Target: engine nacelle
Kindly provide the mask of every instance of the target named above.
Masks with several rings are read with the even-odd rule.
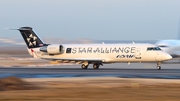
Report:
[[[62,45],[49,45],[45,47],[41,47],[40,50],[42,52],[47,52],[49,54],[55,54],[53,55],[58,54],[62,54],[64,51],[64,49]]]

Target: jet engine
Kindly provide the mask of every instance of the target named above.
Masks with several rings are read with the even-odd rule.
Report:
[[[58,54],[62,54],[64,51],[64,49],[62,45],[49,45],[45,47],[41,47],[40,50],[42,52],[47,52],[49,54],[54,54],[52,55]]]

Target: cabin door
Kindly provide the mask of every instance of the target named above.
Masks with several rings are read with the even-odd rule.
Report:
[[[141,59],[141,49],[140,48],[136,48],[135,59]]]

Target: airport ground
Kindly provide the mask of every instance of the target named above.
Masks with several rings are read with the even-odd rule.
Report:
[[[40,74],[55,75],[54,77],[50,77],[44,76],[30,78],[31,77],[22,77],[14,79],[7,79],[3,77],[0,78],[0,101],[27,101],[25,100],[34,101],[95,101],[162,101],[179,101],[180,97],[180,79],[179,81],[180,73],[179,60],[176,59],[162,64],[162,70],[156,70],[156,63],[135,63],[128,65],[124,63],[122,64],[109,64],[104,66],[98,70],[94,70],[90,66],[88,70],[81,70],[80,65],[66,64],[60,64],[60,65],[55,62],[49,62],[44,60],[40,60],[32,59],[26,54],[15,54],[0,54],[0,74],[22,74],[31,75]],[[64,77],[62,76],[58,77],[57,74],[67,74],[65,75],[74,74],[79,74],[75,77]],[[111,75],[103,76],[107,74],[120,74],[119,76],[115,75]],[[122,78],[123,75],[127,76],[129,77]],[[91,76],[87,76],[87,74],[92,74]],[[98,74],[104,75],[100,77]],[[138,78],[132,76],[139,76]],[[141,75],[145,75],[144,77]]]
[[[29,101],[179,101],[180,97],[180,81],[178,80],[155,79],[146,79],[128,78],[106,77],[101,77],[99,78],[95,77],[91,78],[86,78],[82,77],[84,78],[42,78],[44,79],[34,78],[22,79],[22,80],[31,85],[31,87],[25,88],[24,89],[25,85],[15,83],[16,85],[10,85],[5,87],[9,88],[9,89],[5,91],[0,91],[0,101],[24,101],[28,100]],[[17,86],[22,86],[20,87],[15,87]],[[12,84],[12,80],[11,83]]]

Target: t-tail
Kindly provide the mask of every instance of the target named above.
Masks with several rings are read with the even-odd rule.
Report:
[[[31,27],[22,27],[16,30],[19,30],[28,48],[28,50],[29,54],[33,56],[34,58],[38,58],[38,55],[33,51],[36,50],[38,48],[46,45],[40,38],[36,33],[35,35],[35,33],[32,29]]]
[[[37,36],[39,35],[36,35],[34,31],[33,31],[31,27],[22,27],[18,29],[20,32],[26,44],[29,49],[34,48],[42,47],[44,44],[44,42]]]

